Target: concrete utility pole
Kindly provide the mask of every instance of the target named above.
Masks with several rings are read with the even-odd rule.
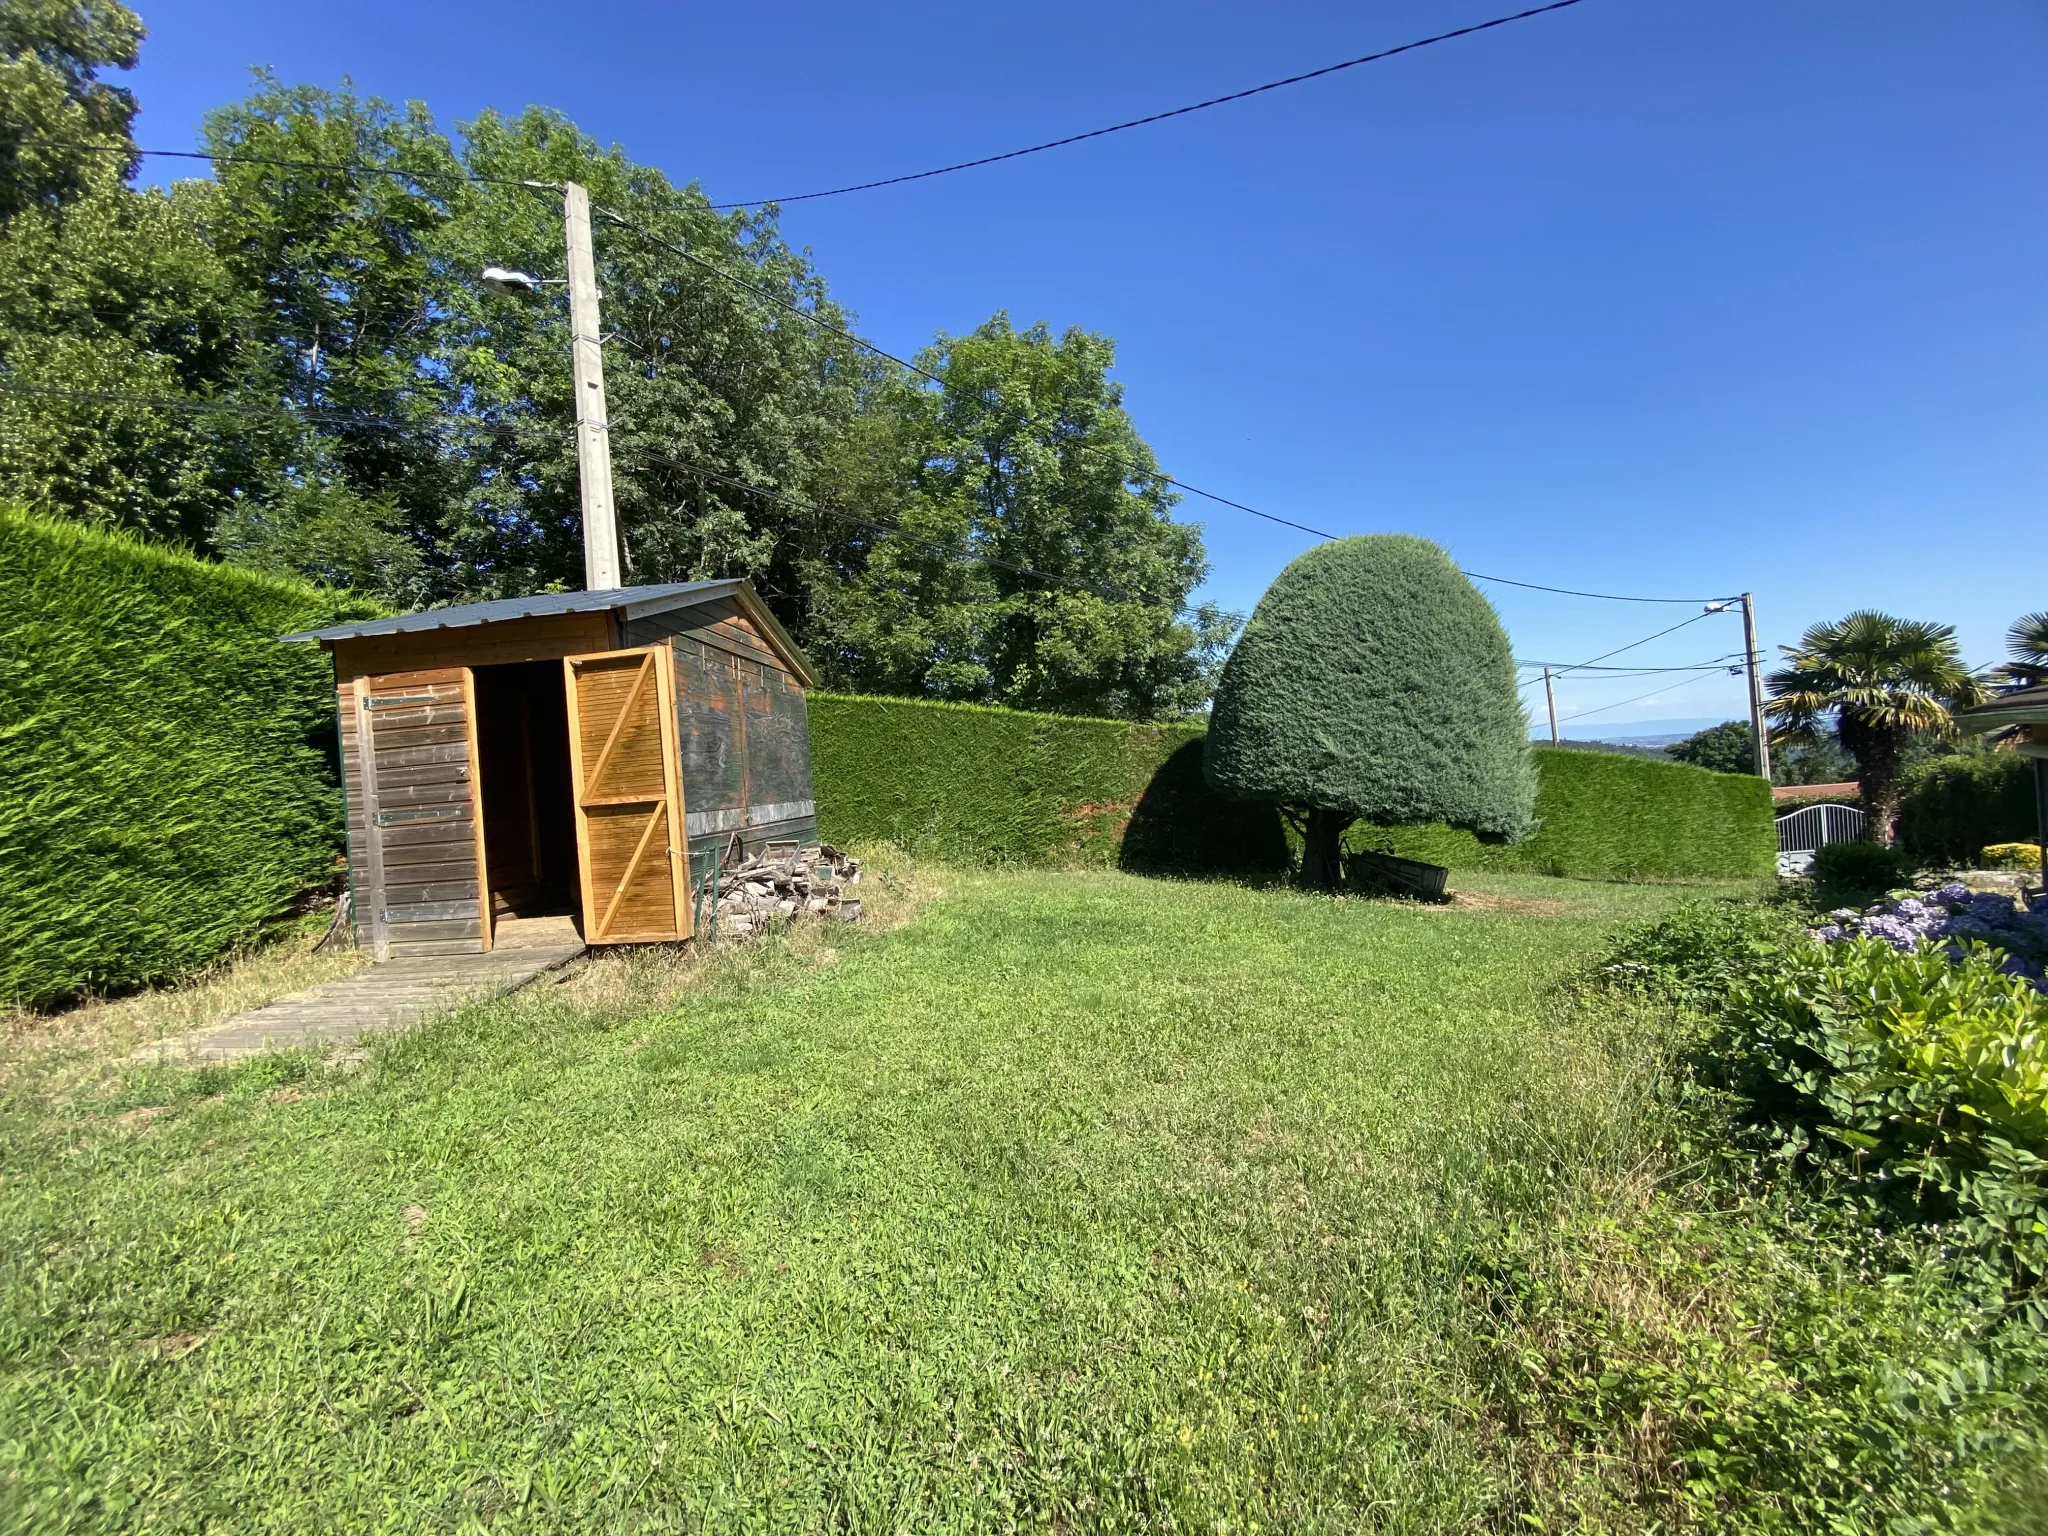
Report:
[[[572,182],[563,185],[577,444],[587,591],[610,590],[621,587],[621,564],[615,515],[603,370],[599,300],[592,241],[587,188]]]
[[[1743,615],[1746,657],[1754,747],[1755,773],[1769,782],[1772,770],[1769,741],[1764,710],[1764,699],[1752,593],[1744,592],[1740,598]]]
[[[1556,746],[1560,741],[1553,689],[1551,669],[1547,666],[1542,670],[1549,723],[1550,742]]]

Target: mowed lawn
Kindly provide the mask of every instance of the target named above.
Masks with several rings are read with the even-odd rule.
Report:
[[[1630,1153],[1640,1074],[1635,1051],[1559,993],[1619,925],[1698,892],[1521,878],[1465,882],[1486,905],[1439,909],[1097,874],[931,872],[915,920],[889,931],[815,933],[683,972],[658,960],[615,962],[385,1043],[355,1069],[271,1059],[224,1071],[128,1066],[114,1048],[17,1043],[7,1054],[0,1135],[0,1528],[11,1530],[896,1530],[1459,1531],[1513,1523],[1512,1472],[1474,1376],[1487,1314],[1471,1273],[1503,1222],[1542,1220],[1586,1166]]]

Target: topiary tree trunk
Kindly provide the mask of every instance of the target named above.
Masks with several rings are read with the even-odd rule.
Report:
[[[1341,878],[1341,841],[1343,832],[1356,818],[1346,812],[1310,806],[1303,813],[1303,847],[1299,881],[1304,888],[1323,891],[1336,890]]]

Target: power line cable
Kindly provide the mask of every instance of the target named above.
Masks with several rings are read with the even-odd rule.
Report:
[[[950,393],[954,388],[945,378],[803,308],[768,288],[748,280],[609,209],[593,207],[593,212],[607,221],[851,343],[878,358],[902,368]],[[1723,600],[1714,598],[1628,596],[1553,587],[1464,570],[1467,577],[1529,589],[1598,600],[1689,605]],[[1262,519],[1301,531],[1327,541],[1341,536],[1272,514],[1162,473],[1159,480],[1178,489]]]
[[[1655,673],[1715,669],[1743,656],[1743,652],[1732,652],[1720,657],[1709,659],[1700,663],[1663,667],[1626,666],[1612,667],[1584,664],[1568,664],[1559,662],[1516,659],[1517,666],[1553,669],[1553,677],[1563,670],[1615,673],[1627,675],[1650,675]]]
[[[1702,678],[1693,678],[1666,688],[1654,689],[1642,695],[1568,715],[1560,716],[1557,722],[1561,725],[1569,721],[1581,719],[1656,697],[1659,693],[1667,693],[1706,679]]]
[[[1172,119],[1302,83],[1454,39],[1461,38],[1573,6],[1582,0],[1556,0],[1544,5],[1462,27],[1221,96],[1007,152],[981,157],[928,170],[815,192],[748,201],[712,204],[716,208],[734,208],[812,200],[907,183],[1012,160]]]
[[[1669,634],[1710,617],[1723,610],[1712,610],[1694,615],[1681,622],[1580,663],[1570,665],[1552,673],[1553,679],[1587,668],[1596,663],[1641,646]]]

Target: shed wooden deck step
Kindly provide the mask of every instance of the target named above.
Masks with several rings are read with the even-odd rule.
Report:
[[[349,1047],[364,1033],[409,1028],[475,1001],[508,993],[580,956],[586,947],[577,943],[498,949],[486,954],[389,959],[355,975],[335,980],[229,1019],[198,1033],[159,1041],[137,1053],[140,1058],[206,1061],[232,1060],[264,1052],[309,1047]]]

